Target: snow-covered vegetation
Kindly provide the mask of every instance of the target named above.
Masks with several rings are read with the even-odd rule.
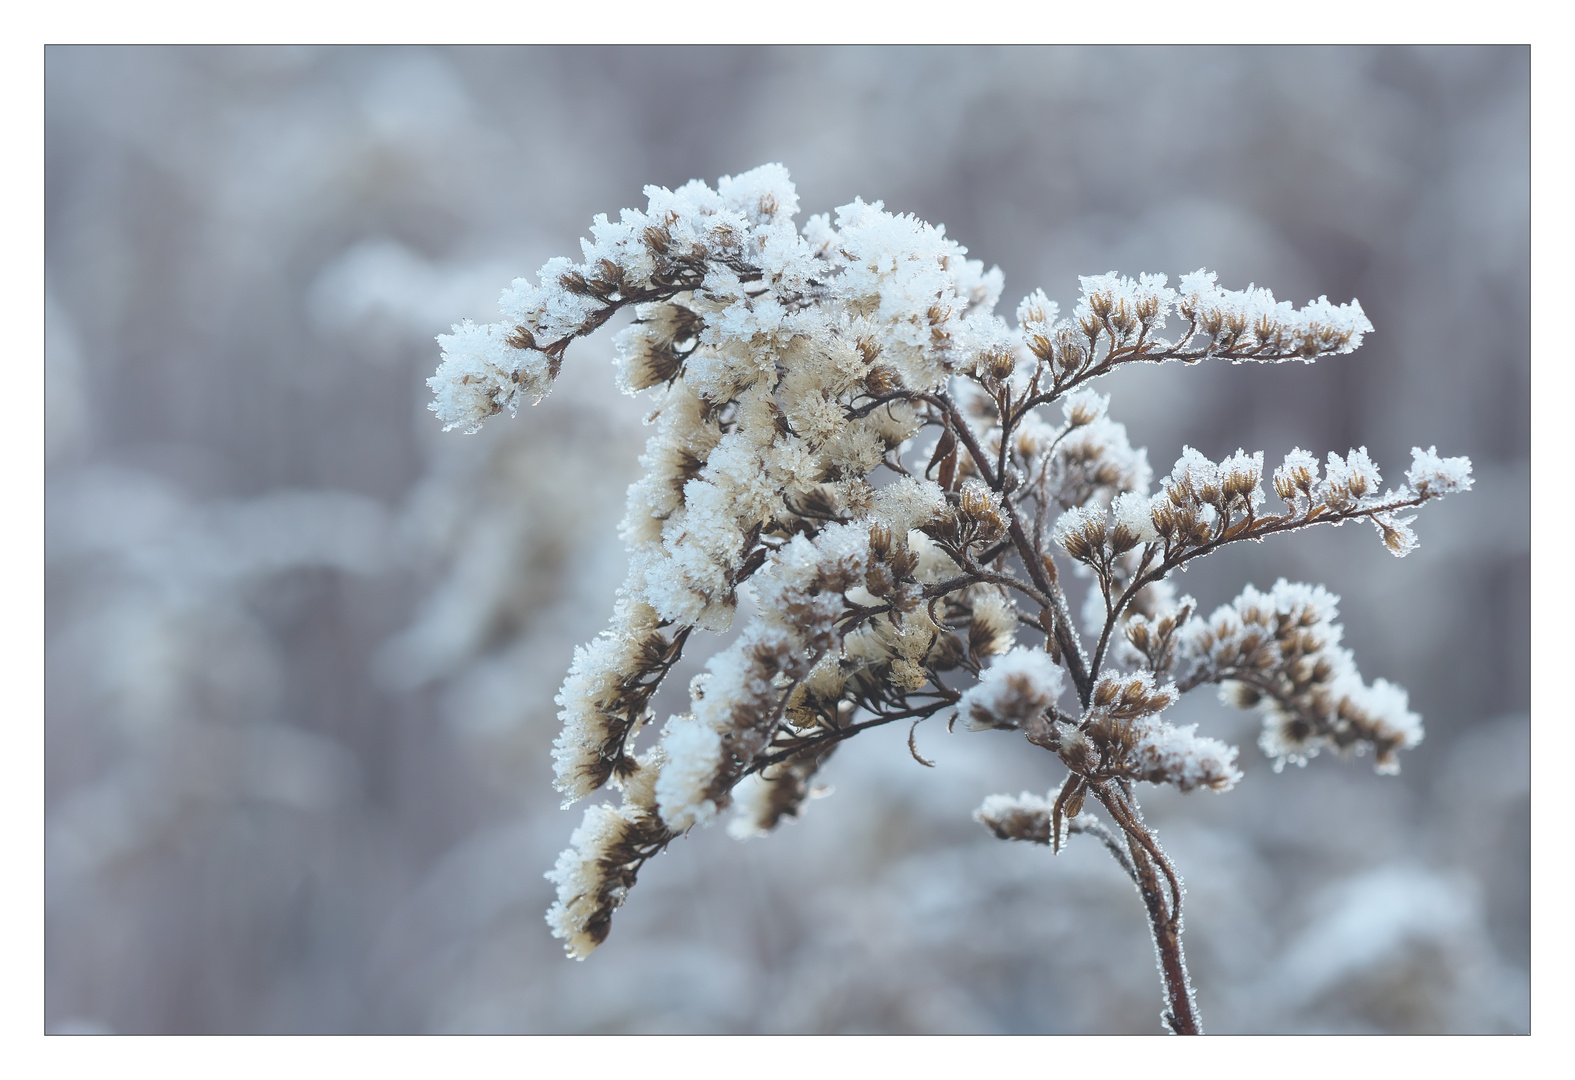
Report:
[[[798,225],[799,198],[785,167],[772,163],[718,183],[646,188],[647,208],[597,217],[578,263],[559,257],[503,293],[501,322],[458,325],[445,337],[431,407],[449,427],[476,431],[489,417],[547,397],[573,343],[629,307],[635,318],[617,341],[621,388],[648,395],[652,435],[621,527],[631,562],[610,629],[577,653],[561,692],[556,785],[570,804],[610,784],[622,802],[592,805],[550,874],[559,891],[547,921],[579,960],[602,943],[645,862],[693,827],[710,823],[752,777],[736,834],[755,835],[798,813],[817,769],[844,739],[881,724],[963,716],[969,728],[1017,730],[1068,770],[1053,800],[1005,805],[993,795],[976,815],[999,836],[1059,845],[1091,796],[1126,841],[1122,859],[1148,909],[1166,995],[1165,1024],[1180,1034],[1201,1030],[1180,944],[1182,885],[1137,806],[1136,782],[1227,791],[1240,779],[1236,749],[1162,717],[1182,692],[1206,684],[1264,718],[1260,744],[1278,768],[1332,748],[1391,773],[1424,733],[1403,689],[1358,673],[1325,589],[1279,581],[1267,595],[1251,587],[1206,620],[1169,580],[1190,562],[1224,547],[1318,525],[1369,521],[1396,557],[1418,546],[1404,511],[1472,486],[1470,461],[1416,448],[1405,483],[1386,489],[1364,446],[1327,461],[1294,447],[1263,490],[1264,451],[1213,461],[1188,446],[1154,493],[1145,451],[1133,448],[1094,381],[1128,364],[1309,362],[1354,351],[1373,328],[1358,303],[1291,305],[1264,288],[1223,289],[1206,269],[1184,275],[1172,290],[1164,274],[1086,276],[1069,318],[1040,290],[1019,303],[1014,326],[994,312],[1005,282],[937,227],[859,199]],[[650,701],[698,631],[728,632],[745,593],[754,616],[690,684],[690,701],[641,752],[636,741],[658,719]],[[1067,590],[1073,577],[1091,579],[1080,622],[1072,617]]]
[[[553,786],[560,692],[577,645],[598,651],[630,563],[619,528],[647,441],[679,420],[617,390],[616,339],[635,319],[632,307],[571,348],[546,401],[461,438],[427,412],[438,336],[461,318],[493,322],[502,286],[575,247],[597,212],[648,205],[640,190],[786,161],[806,213],[874,196],[936,224],[1004,271],[1003,317],[1037,284],[1070,313],[1089,271],[1214,271],[1220,288],[1268,284],[1278,299],[1358,298],[1374,327],[1358,352],[1315,364],[1126,364],[1084,389],[1111,404],[1060,444],[1107,453],[1078,483],[1132,487],[1147,463],[1150,496],[1117,495],[1106,529],[1137,526],[1185,446],[1216,463],[1264,451],[1261,514],[1286,510],[1271,481],[1286,452],[1366,450],[1390,487],[1405,482],[1413,445],[1472,458],[1475,488],[1422,509],[1417,550],[1397,561],[1369,525],[1305,529],[1189,562],[1174,588],[1197,598],[1197,631],[1252,584],[1273,603],[1276,580],[1322,584],[1339,610],[1304,639],[1406,689],[1427,734],[1387,777],[1322,740],[1307,769],[1262,753],[1263,705],[1220,707],[1213,686],[1180,695],[1158,719],[1238,750],[1230,792],[1137,782],[1146,822],[1186,877],[1186,958],[1209,1032],[1525,1032],[1529,1023],[1529,53],[1519,48],[1010,49],[50,48],[45,51],[45,1025],[59,1032],[1131,1033],[1157,1030],[1152,935],[1096,797],[1064,823],[1061,850],[999,841],[972,811],[1044,840],[1065,765],[990,718],[944,711],[911,733],[905,721],[864,730],[804,773],[798,817],[776,814],[794,787],[745,777],[717,817],[645,864],[604,945],[579,964],[542,919],[558,888],[545,878],[591,805],[622,800],[605,786],[565,811]],[[976,586],[959,656],[1030,680],[1044,652],[1017,590]],[[691,705],[690,682],[756,620],[758,597],[744,588],[727,635],[697,629],[657,691],[636,757]],[[1055,541],[1045,529],[1079,635],[1104,604]],[[844,635],[843,653],[872,662],[914,644],[877,618]],[[880,514],[920,522],[934,501],[879,471]],[[1061,429],[1073,394],[1024,418],[1019,433]],[[1108,646],[1121,673],[1144,670],[1124,635]],[[907,462],[921,470],[942,433],[929,427]],[[1160,688],[1191,673],[1179,650]]]

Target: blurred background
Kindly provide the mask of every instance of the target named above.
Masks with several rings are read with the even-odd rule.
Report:
[[[1178,583],[1207,609],[1283,575],[1331,588],[1363,674],[1405,684],[1428,732],[1396,778],[1327,756],[1277,775],[1255,747],[1256,722],[1198,691],[1172,717],[1239,744],[1246,779],[1228,795],[1140,790],[1149,817],[1188,883],[1185,941],[1206,1029],[1217,1032],[1518,1032],[1529,1026],[1529,52],[1523,48],[464,48],[51,48],[46,55],[47,1026],[58,1032],[1158,1032],[1161,995],[1140,899],[1104,851],[1079,837],[1062,853],[997,841],[969,817],[986,794],[1052,788],[1060,766],[1011,733],[918,730],[923,769],[889,728],[843,747],[821,774],[836,792],[765,840],[700,829],[647,866],[605,945],[583,964],[566,960],[542,919],[554,889],[543,877],[579,820],[550,787],[555,692],[575,647],[604,627],[624,565],[615,528],[644,438],[642,403],[613,391],[611,329],[576,347],[548,401],[472,436],[443,433],[425,407],[440,334],[462,317],[491,322],[500,290],[556,254],[574,255],[594,213],[645,205],[640,189],[786,163],[808,215],[864,196],[936,223],[1007,277],[1002,312],[1038,285],[1069,310],[1080,273],[1217,270],[1224,286],[1269,285],[1281,299],[1359,298],[1377,329],[1358,354],[1312,365],[1127,370],[1100,387],[1161,474],[1188,443],[1206,452],[1367,449],[1394,482],[1417,444],[1474,459],[1477,488],[1422,512],[1420,551],[1398,562],[1367,528],[1317,530],[1205,561]]]

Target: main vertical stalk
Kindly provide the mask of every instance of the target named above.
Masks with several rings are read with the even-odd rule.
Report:
[[[1126,804],[1120,793],[1102,785],[1090,788],[1124,832],[1131,855],[1138,889],[1146,908],[1168,1007],[1163,1015],[1164,1022],[1175,1034],[1201,1034],[1180,938],[1180,901],[1179,880],[1137,814],[1135,805]],[[1171,887],[1171,895],[1168,899],[1155,867],[1157,861]]]

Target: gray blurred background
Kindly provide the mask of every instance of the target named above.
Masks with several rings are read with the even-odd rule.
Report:
[[[1361,671],[1405,684],[1428,732],[1396,778],[1329,756],[1276,776],[1255,746],[1256,721],[1194,693],[1173,717],[1241,745],[1245,780],[1228,795],[1139,792],[1188,885],[1185,943],[1209,1031],[1514,1032],[1529,1025],[1529,54],[1525,48],[729,49],[52,49],[46,53],[47,1023],[53,1031],[181,1031],[1157,1032],[1161,995],[1140,900],[1105,853],[1079,837],[1062,853],[996,841],[968,816],[986,794],[1050,789],[1061,770],[1017,736],[920,728],[921,768],[889,728],[848,743],[822,773],[836,791],[771,837],[740,844],[719,828],[697,831],[648,866],[605,945],[583,964],[565,960],[542,919],[553,889],[543,876],[580,818],[550,788],[555,691],[575,647],[604,626],[624,564],[615,528],[644,437],[641,403],[613,392],[610,331],[578,346],[546,403],[475,436],[445,435],[425,408],[438,335],[463,316],[490,322],[502,287],[576,245],[595,213],[645,205],[640,189],[785,162],[807,215],[863,196],[936,223],[1007,277],[1003,312],[1038,285],[1069,309],[1081,273],[1216,269],[1224,286],[1268,285],[1283,299],[1359,298],[1377,329],[1358,354],[1310,366],[1140,369],[1107,380],[1113,412],[1162,473],[1187,443],[1207,452],[1367,449],[1394,481],[1417,443],[1474,459],[1477,489],[1423,511],[1420,551],[1399,562],[1364,528],[1315,531],[1208,560],[1178,583],[1207,609],[1284,574],[1336,591]]]

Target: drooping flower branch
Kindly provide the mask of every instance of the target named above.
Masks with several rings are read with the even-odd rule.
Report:
[[[458,325],[445,337],[432,408],[449,428],[469,429],[549,393],[570,345],[628,308],[633,318],[618,337],[618,380],[625,392],[649,394],[654,426],[622,526],[630,568],[609,630],[577,653],[558,698],[563,729],[554,747],[558,788],[571,803],[611,784],[622,801],[592,806],[550,875],[559,893],[547,919],[571,956],[583,958],[602,941],[644,862],[681,834],[735,805],[734,834],[753,836],[800,812],[818,770],[840,742],[870,727],[949,714],[970,729],[1014,729],[1064,763],[1068,776],[1052,798],[991,796],[975,815],[998,836],[1058,846],[1071,834],[1092,834],[1111,850],[1142,895],[1160,959],[1170,1029],[1199,1031],[1180,943],[1181,881],[1137,808],[1136,782],[1226,791],[1239,779],[1235,749],[1162,717],[1179,695],[1206,682],[1264,717],[1263,749],[1280,766],[1327,750],[1372,754],[1386,773],[1423,733],[1402,689],[1361,679],[1334,623],[1335,599],[1319,588],[1278,582],[1267,595],[1252,588],[1205,620],[1168,582],[1173,571],[1226,545],[1321,524],[1366,519],[1398,557],[1417,546],[1406,510],[1471,485],[1469,461],[1417,449],[1405,483],[1386,490],[1364,448],[1319,460],[1294,448],[1264,486],[1264,453],[1241,451],[1217,463],[1189,447],[1152,492],[1152,470],[1089,382],[1127,363],[1310,361],[1355,350],[1371,327],[1359,305],[1315,301],[1298,310],[1264,289],[1226,290],[1201,269],[1168,288],[1165,275],[1086,277],[1069,319],[1039,290],[1019,304],[1014,327],[993,312],[1004,282],[930,224],[858,200],[797,227],[798,197],[783,167],[771,164],[718,184],[646,189],[647,209],[595,220],[579,263],[557,258],[504,293],[499,323]],[[690,685],[690,706],[637,751],[656,691],[700,631],[727,631],[746,588],[756,614]],[[1091,580],[1078,622],[1066,597],[1068,569]]]

